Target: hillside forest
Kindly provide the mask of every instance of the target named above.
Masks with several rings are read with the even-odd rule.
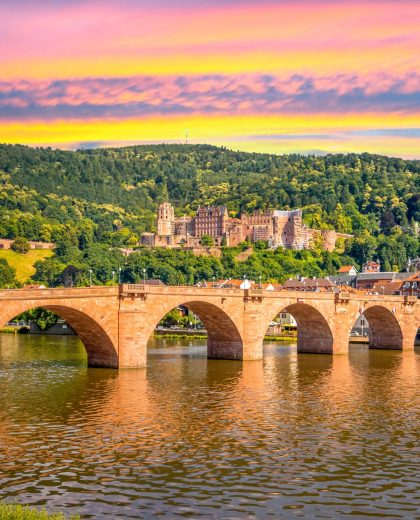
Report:
[[[119,280],[133,282],[143,279],[143,268],[148,278],[158,278],[169,284],[192,284],[204,280],[247,277],[264,281],[282,282],[293,276],[323,276],[336,273],[341,265],[352,264],[359,268],[368,259],[379,259],[383,270],[404,270],[408,259],[419,256],[420,188],[420,161],[365,154],[330,155],[324,156],[276,155],[238,152],[206,145],[163,145],[69,151],[0,144],[0,238],[52,241],[56,244],[55,255],[36,263],[33,280],[53,286],[90,284],[107,284]],[[231,216],[267,208],[286,209],[302,208],[305,222],[311,227],[354,234],[354,238],[338,244],[334,252],[328,253],[316,245],[309,251],[268,250],[264,242],[254,244],[254,252],[244,261],[237,261],[238,252],[250,246],[223,249],[221,258],[198,256],[182,250],[143,249],[125,258],[119,248],[136,246],[142,231],[154,231],[157,205],[167,199],[174,205],[178,215],[194,213],[200,205],[226,205]],[[20,285],[13,275],[13,267],[2,259],[0,263],[0,287],[12,287]]]

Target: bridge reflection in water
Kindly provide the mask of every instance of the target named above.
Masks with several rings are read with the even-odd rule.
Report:
[[[206,359],[206,345],[177,343],[170,348],[149,348],[148,369],[114,370],[86,368],[84,350],[76,337],[61,338],[2,335],[0,353],[2,406],[0,410],[0,497],[100,518],[171,518],[181,514],[195,518],[289,518],[291,510],[303,517],[342,518],[349,514],[382,518],[415,518],[419,476],[413,455],[417,435],[418,393],[418,355],[411,351],[378,351],[354,346],[347,356],[299,355],[294,347],[265,344],[263,360],[250,363]]]
[[[82,341],[86,349],[90,366],[120,368],[145,366],[147,362],[147,343],[159,321],[173,308],[184,305],[200,318],[208,332],[207,353],[209,358],[240,360],[256,360],[262,358],[264,336],[271,321],[281,312],[290,312],[296,320],[298,328],[298,352],[305,353],[339,354],[348,352],[348,337],[357,317],[363,312],[370,325],[369,348],[386,349],[412,350],[420,320],[418,299],[410,296],[387,296],[362,294],[279,291],[275,292],[252,289],[247,290],[195,287],[152,286],[137,284],[123,284],[118,287],[93,287],[89,288],[18,290],[0,291],[1,309],[0,321],[4,324],[17,315],[31,308],[41,307],[54,311],[71,325]]]

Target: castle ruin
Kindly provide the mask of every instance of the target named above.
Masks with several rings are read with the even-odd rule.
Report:
[[[348,238],[352,235],[338,233],[333,230],[319,230],[311,229],[303,223],[301,209],[287,211],[277,210],[257,211],[250,214],[243,214],[238,218],[230,218],[226,206],[199,207],[194,217],[187,216],[175,217],[174,208],[168,201],[159,205],[157,220],[157,233],[144,233],[141,238],[142,245],[169,247],[178,247],[182,246],[197,248],[202,247],[202,237],[207,236],[212,238],[216,246],[235,246],[245,241],[254,242],[261,240],[267,241],[270,247],[282,247],[296,250],[309,249],[315,237],[320,237],[326,250],[332,251],[335,247],[337,237]]]

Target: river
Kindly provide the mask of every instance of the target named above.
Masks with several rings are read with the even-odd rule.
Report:
[[[419,352],[371,351],[365,346],[352,346],[349,356],[298,355],[294,346],[266,343],[263,361],[241,362],[206,359],[205,340],[160,340],[150,345],[147,369],[87,369],[84,349],[77,337],[0,335],[0,498],[81,515],[85,518],[186,518],[221,519],[308,518],[418,518],[420,478],[419,458]]]

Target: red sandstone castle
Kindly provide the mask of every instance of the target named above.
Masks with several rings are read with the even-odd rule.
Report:
[[[326,230],[320,231],[308,228],[302,221],[302,211],[298,209],[289,211],[271,210],[241,215],[240,219],[229,217],[226,206],[199,207],[195,216],[175,217],[173,207],[170,203],[166,202],[159,205],[157,220],[157,233],[144,233],[141,238],[142,244],[152,246],[175,247],[183,245],[189,247],[201,247],[202,236],[208,236],[212,237],[216,246],[224,245],[234,246],[246,240],[253,242],[264,240],[268,242],[270,247],[275,247],[279,246],[292,249],[309,249],[312,241],[317,235],[322,238],[325,249],[333,251],[337,237],[348,238],[352,235],[338,233],[333,230]]]

